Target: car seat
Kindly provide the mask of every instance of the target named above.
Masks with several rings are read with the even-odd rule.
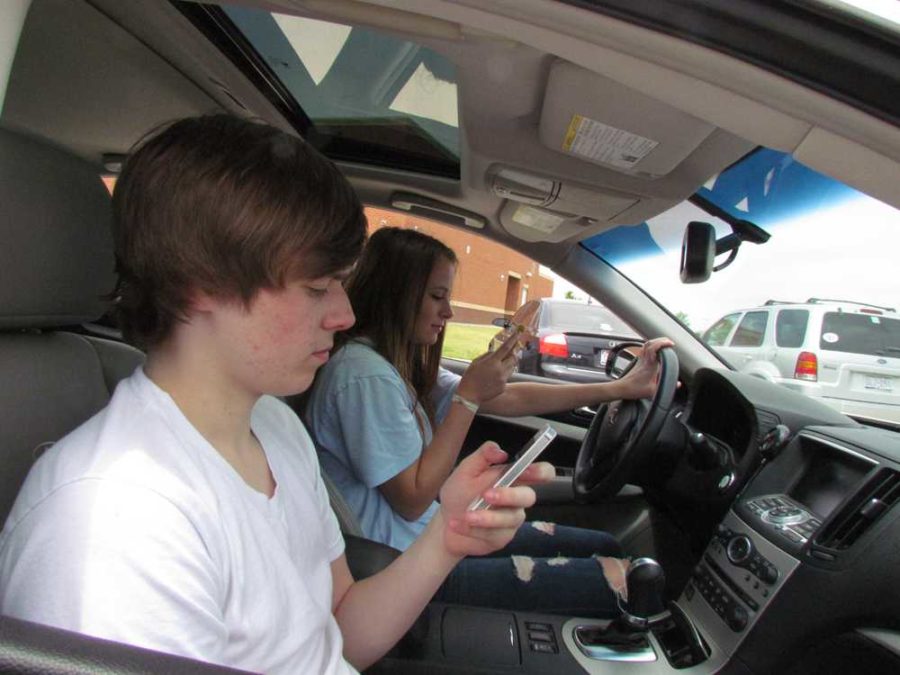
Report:
[[[96,166],[36,139],[0,127],[0,347],[0,523],[4,521],[32,463],[46,445],[51,444],[99,411],[107,402],[117,381],[131,373],[144,357],[140,351],[118,342],[81,333],[78,326],[102,317],[115,280],[108,194]],[[226,673],[239,671],[0,616],[0,672],[33,673]]]
[[[83,326],[102,317],[107,310],[115,281],[109,193],[99,177],[101,168],[37,139],[0,127],[0,269],[3,275],[0,284],[0,523],[4,522],[30,467],[41,451],[105,407],[117,383],[143,362],[144,353],[124,343],[90,334]],[[173,673],[236,672],[185,659],[92,638],[7,617],[0,617],[0,672],[42,673],[69,672]],[[357,579],[370,575],[398,555],[395,550],[361,538],[355,517],[326,477],[332,504],[346,534],[348,564]]]

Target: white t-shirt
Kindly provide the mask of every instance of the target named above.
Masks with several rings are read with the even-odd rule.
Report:
[[[108,406],[45,453],[33,467],[0,535],[0,610],[4,614],[104,638],[248,670],[269,673],[355,673],[342,656],[342,636],[331,611],[332,591],[331,562],[343,553],[343,540],[328,500],[310,438],[292,411],[276,399],[263,396],[252,410],[251,428],[263,447],[277,487],[271,499],[249,487],[183,415],[172,399],[138,370],[118,386]]]

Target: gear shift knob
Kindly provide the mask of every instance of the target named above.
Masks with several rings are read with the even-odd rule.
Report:
[[[628,600],[622,618],[625,623],[636,628],[646,628],[652,623],[668,615],[664,601],[665,575],[661,565],[651,558],[639,558],[632,563],[627,575]]]

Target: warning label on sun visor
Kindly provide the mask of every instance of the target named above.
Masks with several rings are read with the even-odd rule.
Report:
[[[659,142],[602,123],[579,115],[574,115],[569,125],[563,144],[563,150],[597,162],[605,163],[620,169],[631,169],[657,146]]]

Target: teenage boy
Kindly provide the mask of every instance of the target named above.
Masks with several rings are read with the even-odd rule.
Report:
[[[310,438],[291,410],[274,397],[303,392],[328,356],[334,334],[355,321],[341,283],[364,243],[365,223],[359,202],[338,169],[303,142],[272,127],[223,115],[181,120],[145,142],[127,162],[114,195],[114,234],[120,280],[116,299],[125,335],[148,350],[146,364],[118,386],[108,406],[45,453],[34,465],[0,536],[0,611],[8,615],[198,659],[266,673],[346,673],[373,663],[400,638],[456,563],[464,556],[490,553],[509,542],[535,495],[529,487],[488,490],[500,473],[505,454],[490,443],[461,464],[442,489],[442,510],[414,546],[379,575],[355,583],[343,555],[343,540],[330,507]],[[465,507],[483,491],[495,509],[469,513]],[[549,476],[549,466],[534,466],[529,477],[533,482]]]

